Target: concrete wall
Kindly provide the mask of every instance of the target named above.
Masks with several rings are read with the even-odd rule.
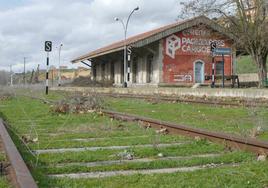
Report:
[[[183,88],[152,88],[148,87],[136,88],[84,88],[74,87],[76,88],[69,87],[65,87],[63,88],[55,88],[55,90],[70,91],[89,92],[113,94],[128,94],[143,95],[147,95],[174,96],[183,96],[188,95],[201,97],[205,96],[210,97],[234,97],[249,98],[253,99],[262,98],[268,99],[268,89],[227,89],[217,88],[213,89],[209,88],[199,88],[195,89]]]
[[[114,79],[114,83],[115,85],[119,85],[122,84],[123,80],[122,79],[122,73],[121,69],[122,63],[121,61],[115,61],[114,64],[114,69],[115,73],[114,71],[115,74]]]
[[[259,81],[258,74],[256,73],[251,73],[249,74],[240,74],[238,75],[239,77],[240,82],[258,82]],[[268,77],[268,74],[267,75]]]
[[[96,64],[96,81],[101,81],[102,80],[101,71],[101,64]]]

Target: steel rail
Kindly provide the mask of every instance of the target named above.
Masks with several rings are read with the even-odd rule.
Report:
[[[217,142],[218,143],[223,144],[230,149],[238,149],[253,152],[259,155],[268,155],[268,142],[260,141],[256,139],[250,138],[245,138],[234,135],[224,133],[214,132],[182,125],[178,125],[174,123],[167,122],[140,116],[117,112],[105,110],[101,112],[112,118],[128,121],[136,121],[144,123],[145,126],[149,126],[160,129],[166,129],[166,132],[172,134],[178,134],[195,138],[196,137],[207,139],[213,142]]]
[[[11,165],[11,170],[10,174],[13,185],[18,188],[36,188],[38,187],[31,174],[28,168],[12,140],[6,128],[2,119],[0,117],[0,134],[5,151],[8,159]]]

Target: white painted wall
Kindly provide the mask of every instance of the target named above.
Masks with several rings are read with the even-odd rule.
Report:
[[[97,64],[96,65],[96,79],[97,81],[101,81],[102,80],[101,75],[101,64],[99,63]]]
[[[122,82],[121,76],[122,78],[121,73],[121,66],[122,62],[118,61],[116,61],[114,65],[115,67],[115,79],[114,77],[115,84],[121,84]]]

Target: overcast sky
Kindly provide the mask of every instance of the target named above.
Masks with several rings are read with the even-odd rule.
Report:
[[[35,68],[40,64],[41,68],[45,68],[45,62],[46,54],[44,51],[44,41],[49,40],[53,41],[53,51],[51,54],[51,64],[58,65],[58,51],[55,47],[63,43],[62,56],[62,65],[73,66],[69,61],[78,56],[123,38],[123,30],[122,25],[114,21],[114,17],[118,17],[125,19],[133,8],[139,6],[140,10],[133,15],[129,27],[128,36],[136,34],[174,22],[179,14],[179,0],[0,0],[0,69],[4,69],[9,70],[9,66],[13,64],[13,69],[17,72],[23,71],[23,57],[26,57],[26,66],[28,70]]]

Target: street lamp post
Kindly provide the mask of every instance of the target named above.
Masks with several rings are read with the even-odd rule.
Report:
[[[116,17],[115,20],[116,21],[118,21],[122,23],[124,31],[124,82],[123,87],[127,87],[127,45],[126,41],[127,37],[127,33],[129,22],[131,17],[134,12],[139,10],[139,7],[136,7],[136,8],[132,10],[128,17],[126,24],[124,22],[122,19]]]
[[[58,86],[61,86],[61,72],[60,68],[61,64],[61,51],[63,44],[59,44],[61,45],[58,47],[59,52],[58,63]]]

